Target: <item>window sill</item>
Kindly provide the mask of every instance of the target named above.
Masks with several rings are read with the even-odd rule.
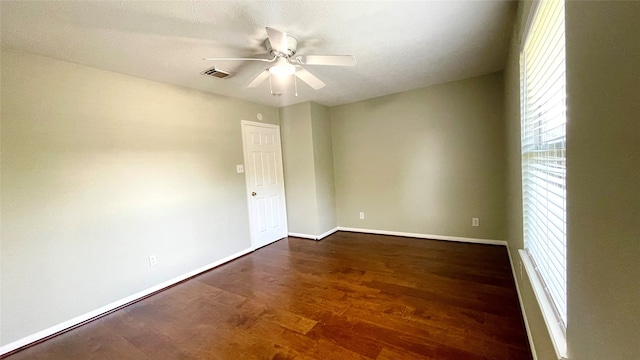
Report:
[[[567,359],[567,346],[566,335],[561,327],[555,312],[553,309],[553,305],[550,301],[545,292],[543,284],[536,271],[534,265],[526,251],[522,249],[518,250],[524,268],[533,288],[534,292],[548,330],[558,359],[560,360]]]

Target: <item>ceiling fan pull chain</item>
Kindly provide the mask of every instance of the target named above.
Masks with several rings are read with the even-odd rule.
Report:
[[[269,76],[270,91],[271,95],[274,95],[272,81],[272,76]]]

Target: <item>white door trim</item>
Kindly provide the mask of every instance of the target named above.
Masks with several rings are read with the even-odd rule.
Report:
[[[244,129],[246,125],[269,128],[276,130],[278,141],[280,148],[280,152],[282,155],[282,148],[280,132],[280,126],[273,124],[263,123],[245,120],[241,120],[241,128],[243,152],[245,183],[246,195],[248,210],[251,241],[251,247],[255,250],[263,245],[256,244],[257,235],[256,237],[256,231],[253,220],[255,214],[253,214],[254,210],[252,206],[251,198],[250,194],[252,190],[248,176],[247,164],[249,164],[249,159],[247,149],[247,141]],[[286,209],[285,205],[284,212],[284,222],[285,234],[288,234],[288,227]],[[286,206],[286,195],[283,190],[283,195],[285,204]],[[284,179],[283,177],[282,182],[284,187]]]

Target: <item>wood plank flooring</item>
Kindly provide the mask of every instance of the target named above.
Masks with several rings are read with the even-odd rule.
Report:
[[[419,359],[531,359],[526,335],[505,247],[343,232],[339,232],[319,242],[293,238],[286,238],[151,297],[88,324],[10,356],[9,360],[28,359],[376,359],[382,360]]]

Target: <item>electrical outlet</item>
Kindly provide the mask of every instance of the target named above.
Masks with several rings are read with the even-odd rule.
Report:
[[[479,226],[479,218],[472,218],[472,226],[477,227]]]
[[[359,215],[359,217],[361,220],[365,218],[365,216],[364,212],[360,212]]]
[[[150,266],[154,266],[157,265],[157,257],[155,255],[151,255],[150,257],[149,255],[149,262]]]
[[[236,169],[237,171],[237,173],[244,173],[244,166],[242,165],[237,165]]]

